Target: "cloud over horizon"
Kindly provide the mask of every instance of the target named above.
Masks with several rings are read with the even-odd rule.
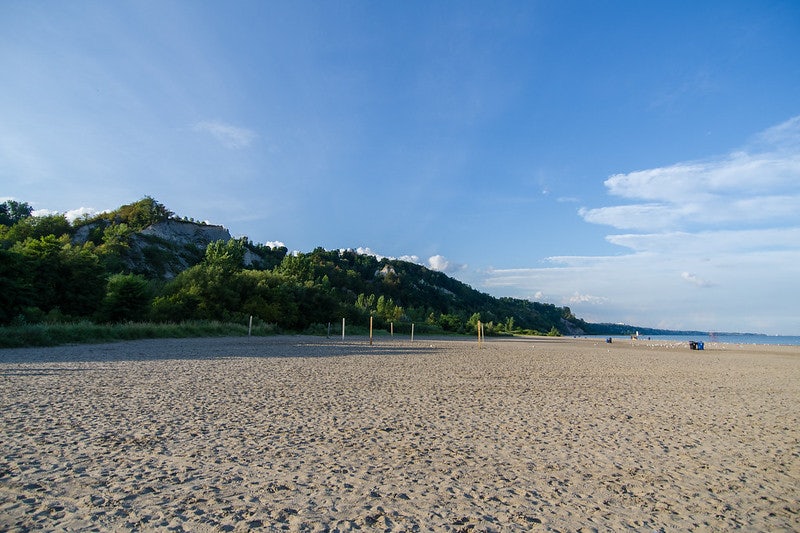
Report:
[[[777,333],[796,333],[800,319],[795,302],[784,291],[766,290],[761,282],[768,275],[771,287],[796,287],[800,250],[800,117],[794,117],[755,136],[747,147],[701,162],[682,162],[667,166],[613,175],[603,182],[610,196],[631,200],[630,204],[580,209],[578,213],[587,222],[632,232],[606,235],[607,242],[627,249],[628,253],[612,256],[561,256],[547,258],[544,266],[526,269],[491,270],[485,278],[486,286],[515,290],[521,298],[546,293],[558,304],[575,306],[572,311],[587,318],[612,315],[628,323],[680,329],[720,329]],[[665,322],[660,317],[668,314],[681,317]]]
[[[612,175],[604,183],[610,195],[636,201],[631,204],[579,210],[580,216],[590,223],[608,225],[618,229],[654,231],[736,223],[742,226],[749,224],[768,224],[774,222],[797,221],[800,194],[800,117],[794,117],[760,134],[750,146],[707,161],[678,163],[670,166]]]

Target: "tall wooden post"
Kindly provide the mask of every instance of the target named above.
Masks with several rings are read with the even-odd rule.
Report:
[[[412,323],[411,326],[411,341],[413,344],[414,340],[414,323]]]
[[[370,316],[369,336],[370,342],[370,346],[373,345],[373,318],[374,317]]]
[[[345,338],[345,319],[343,316],[342,321],[342,340],[346,339]]]

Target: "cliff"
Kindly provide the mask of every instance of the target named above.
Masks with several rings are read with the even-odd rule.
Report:
[[[221,240],[226,242],[232,239],[230,232],[221,225],[212,225],[176,219],[170,219],[153,223],[138,231],[128,233],[121,256],[122,261],[126,270],[152,278],[171,279],[183,271],[201,261],[209,243]],[[105,220],[98,220],[77,228],[72,238],[73,244],[83,244],[93,239],[98,232],[102,232],[111,225]],[[245,253],[244,266],[258,266],[262,259],[248,249]]]

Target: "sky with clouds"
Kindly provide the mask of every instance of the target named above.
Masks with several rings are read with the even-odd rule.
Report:
[[[292,250],[352,248],[382,256],[412,260],[446,272],[484,292],[566,305],[585,320],[679,329],[800,334],[800,10],[796,1],[620,2],[559,1],[490,2],[122,1],[32,2],[13,0],[0,3],[0,197],[29,202],[37,210],[80,214],[114,208],[150,195],[178,214],[216,223],[260,243],[282,242]]]

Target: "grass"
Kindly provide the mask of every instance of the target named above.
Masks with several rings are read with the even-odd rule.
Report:
[[[82,344],[156,338],[178,338],[232,336],[247,336],[249,327],[241,324],[212,321],[191,321],[174,324],[166,323],[146,323],[131,322],[116,324],[97,324],[87,321],[71,323],[34,324],[0,327],[0,348],[56,346],[66,344]],[[277,334],[277,327],[272,324],[254,324],[252,331],[253,336],[263,336]]]

